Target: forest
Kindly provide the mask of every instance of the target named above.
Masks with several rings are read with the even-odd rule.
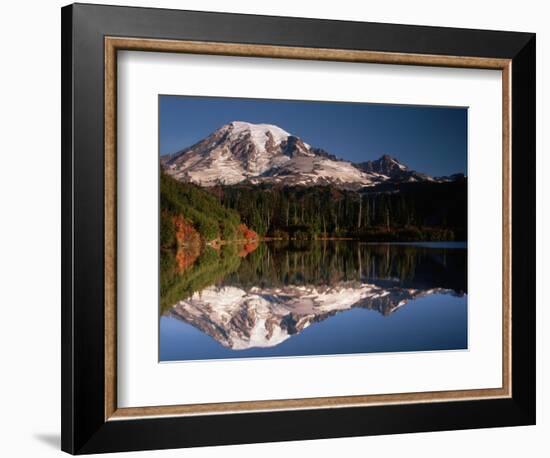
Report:
[[[241,219],[237,211],[224,207],[214,195],[195,185],[179,182],[161,172],[160,183],[160,246],[165,249],[175,248],[178,243],[177,237],[178,229],[184,230],[187,222],[189,235],[186,239],[191,239],[194,232],[198,234],[203,242],[208,242],[216,239],[231,240],[239,237],[239,227]]]
[[[327,238],[347,238],[373,242],[396,241],[464,241],[467,237],[467,179],[445,183],[427,182],[403,183],[388,189],[377,187],[358,191],[339,189],[333,186],[287,187],[239,185],[204,188],[188,183],[181,183],[162,173],[161,178],[161,247],[167,248],[176,246],[179,216],[199,234],[202,241],[207,242],[217,239],[226,241],[243,239],[243,231],[248,231],[263,238],[313,240]]]
[[[225,208],[236,210],[243,222],[263,237],[303,239],[336,238],[349,238],[368,241],[441,241],[466,240],[467,222],[467,187],[465,179],[455,182],[443,183],[421,182],[396,185],[389,190],[377,188],[359,192],[327,186],[305,187],[285,187],[281,188],[239,185],[212,188],[210,192],[214,193]]]

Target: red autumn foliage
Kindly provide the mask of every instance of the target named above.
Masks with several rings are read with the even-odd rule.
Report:
[[[256,239],[257,240],[252,240],[252,241],[243,245],[242,246],[238,254],[239,257],[244,257],[248,255],[250,253],[256,250],[258,246],[258,240]]]
[[[249,228],[244,224],[240,224],[238,228],[242,236],[242,239],[246,239],[246,243],[242,246],[240,252],[237,254],[241,257],[244,257],[255,250],[258,246],[259,241],[259,237],[257,233]]]
[[[176,240],[178,245],[175,260],[176,258],[177,271],[180,273],[193,264],[200,254],[200,235],[193,227],[193,226],[180,215],[175,215],[173,219]]]
[[[175,235],[178,245],[200,244],[200,237],[199,233],[195,230],[191,224],[180,215],[173,216],[173,220],[175,231]]]
[[[176,264],[176,272],[181,273],[189,267],[194,264],[200,253],[200,246],[196,246],[184,247],[178,247],[175,258]]]
[[[253,230],[248,228],[245,224],[240,224],[238,227],[239,231],[242,235],[242,238],[248,240],[258,240],[258,234],[254,231]]]

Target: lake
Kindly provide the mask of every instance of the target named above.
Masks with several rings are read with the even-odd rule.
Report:
[[[169,361],[349,354],[381,352],[456,350],[467,348],[467,252],[465,243],[459,242],[388,244],[376,244],[353,241],[320,240],[316,241],[268,241],[250,246],[224,245],[216,251],[210,247],[190,253],[161,253],[160,317],[159,328],[159,361]]]

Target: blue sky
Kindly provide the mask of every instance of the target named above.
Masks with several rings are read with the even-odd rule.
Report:
[[[314,146],[322,148],[343,159],[358,162],[375,159],[386,153],[395,157],[413,169],[436,176],[467,172],[467,109],[462,107],[442,107],[352,103],[296,101],[279,100],[161,95],[159,101],[160,154],[168,154],[189,146],[204,138],[221,126],[232,121],[274,124]]]

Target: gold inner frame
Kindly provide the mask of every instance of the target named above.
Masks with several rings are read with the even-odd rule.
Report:
[[[354,50],[311,48],[263,45],[110,37],[104,37],[104,72],[104,164],[105,268],[105,385],[104,408],[106,421],[157,416],[173,416],[239,413],[263,411],[349,407],[377,405],[469,400],[511,397],[511,213],[511,59],[395,53]],[[117,408],[117,359],[116,310],[117,306],[116,259],[117,235],[116,217],[117,207],[117,125],[117,50],[123,50],[233,56],[369,63],[454,67],[501,70],[502,74],[502,227],[503,231],[502,264],[503,283],[502,296],[502,387],[498,388],[369,395],[362,395],[273,400]]]

